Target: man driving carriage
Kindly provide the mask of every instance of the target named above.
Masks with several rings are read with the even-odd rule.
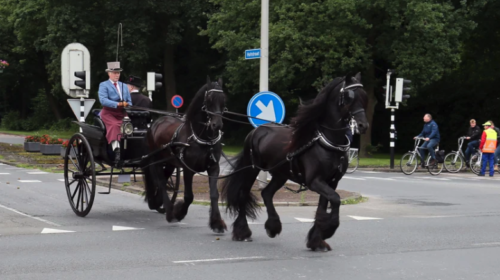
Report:
[[[119,81],[120,74],[123,69],[120,68],[120,62],[107,62],[108,69],[104,70],[108,73],[109,79],[101,83],[100,84],[98,93],[99,95],[99,99],[103,108],[100,114],[100,118],[101,118],[106,127],[106,138],[115,153],[115,161],[120,160],[120,143],[119,145],[120,137],[120,129],[123,119],[127,115],[124,108],[132,105],[132,102],[128,87]]]

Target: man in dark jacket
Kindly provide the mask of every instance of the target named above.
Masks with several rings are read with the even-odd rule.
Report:
[[[474,150],[478,148],[479,147],[479,143],[481,139],[481,128],[476,125],[476,121],[472,118],[470,121],[470,126],[467,135],[466,139],[469,140],[465,154],[466,166],[469,166],[469,162],[470,156]]]
[[[433,120],[431,114],[425,114],[423,119],[425,123],[422,132],[418,136],[414,137],[414,139],[418,137],[424,137],[425,143],[420,146],[420,152],[422,160],[422,167],[426,166],[425,165],[425,160],[427,153],[427,149],[429,152],[431,157],[430,166],[436,163],[435,151],[434,150],[438,144],[440,140],[440,135],[438,126]]]
[[[141,88],[143,83],[141,79],[139,77],[133,76],[131,75],[126,83],[129,89],[131,96],[132,100],[132,104],[135,106],[147,108],[152,108],[152,103],[150,99],[144,95],[139,92],[140,88]]]

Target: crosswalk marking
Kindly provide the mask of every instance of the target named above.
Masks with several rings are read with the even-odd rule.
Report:
[[[42,234],[60,233],[72,233],[76,231],[63,230],[47,228],[44,228],[41,233]]]
[[[295,219],[299,221],[299,222],[306,223],[314,222],[315,221],[314,219],[306,218],[299,218],[295,217]]]
[[[370,217],[354,216],[347,216],[356,220],[380,220],[383,218]]]
[[[120,231],[137,230],[141,230],[145,228],[135,228],[131,227],[117,226],[113,226],[112,229],[114,231]]]
[[[9,175],[11,173],[0,173],[0,175]]]
[[[49,174],[48,172],[38,171],[36,172],[26,172],[29,174],[34,175]]]
[[[353,177],[347,176],[342,177],[346,179],[359,180],[367,180],[363,178]]]

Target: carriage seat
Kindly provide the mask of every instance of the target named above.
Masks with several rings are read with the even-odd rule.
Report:
[[[94,116],[94,126],[100,127],[104,132],[105,135],[106,133],[106,127],[102,120],[101,121],[100,115],[101,109],[95,109],[91,111]]]
[[[145,135],[148,129],[151,122],[151,116],[150,112],[146,111],[127,110],[127,113],[129,117],[130,118],[134,128],[134,135]]]

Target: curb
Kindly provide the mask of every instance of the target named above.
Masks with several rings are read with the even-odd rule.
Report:
[[[111,184],[111,188],[135,194],[142,195],[144,189],[140,188],[131,186],[124,186],[118,183],[112,182]],[[305,202],[274,202],[274,206],[281,207],[293,206],[297,207],[304,206],[318,206],[318,202],[314,201],[309,201]],[[361,194],[356,192],[352,192],[354,195],[341,199],[341,203],[349,200],[360,200],[364,198]],[[109,185],[109,180],[102,180],[96,179],[96,182],[99,186],[107,188]],[[211,203],[209,200],[198,200],[194,199],[193,204],[201,204],[203,205]],[[218,206],[223,206],[226,204],[220,201]],[[258,202],[259,206],[266,206],[262,202]]]

